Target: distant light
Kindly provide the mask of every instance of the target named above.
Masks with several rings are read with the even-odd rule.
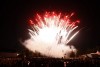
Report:
[[[19,53],[17,53],[17,56],[19,56]]]

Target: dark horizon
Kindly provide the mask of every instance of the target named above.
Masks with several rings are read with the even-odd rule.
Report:
[[[66,1],[63,0],[59,1],[48,0],[38,1],[37,0],[31,1],[33,0],[27,1],[22,1],[17,0],[13,1],[1,1],[0,7],[1,24],[0,28],[1,33],[0,38],[1,39],[0,42],[1,42],[0,47],[0,52],[11,52],[18,51],[22,50],[23,47],[19,41],[21,38],[26,39],[29,37],[27,29],[29,28],[29,27],[28,23],[30,19],[36,19],[33,17],[37,14],[35,13],[44,13],[46,11],[53,11],[58,12],[56,13],[62,12],[63,14],[70,13],[74,12],[75,14],[75,18],[78,18],[80,20],[79,29],[83,28],[77,36],[72,40],[70,44],[73,44],[76,48],[77,49],[81,51],[82,52],[86,52],[82,50],[86,50],[91,49],[96,49],[96,48],[100,50],[100,32],[99,26],[100,20],[100,6],[98,1]]]

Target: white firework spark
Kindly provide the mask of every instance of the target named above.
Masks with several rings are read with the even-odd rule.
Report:
[[[46,12],[44,16],[42,18],[41,16],[37,14],[37,20],[36,18],[37,24],[33,24],[32,22],[32,20],[30,20],[30,23],[34,25],[32,25],[32,29],[28,29],[29,31],[30,39],[26,40],[23,44],[25,45],[25,47],[34,52],[36,51],[41,53],[43,55],[51,57],[60,58],[67,56],[65,57],[68,58],[69,58],[69,56],[72,51],[75,52],[76,52],[76,48],[75,50],[74,46],[71,46],[71,48],[68,44],[78,33],[80,31],[72,32],[79,26],[74,25],[79,21],[73,22],[72,21],[71,23],[70,18],[73,14],[73,12],[70,16],[66,16],[62,17],[61,14],[62,13],[57,14],[53,12]]]

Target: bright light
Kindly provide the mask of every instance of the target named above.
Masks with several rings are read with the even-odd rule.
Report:
[[[70,48],[70,46],[68,46],[68,43],[77,35],[79,31],[73,32],[78,26],[76,26],[76,23],[79,23],[79,21],[73,22],[70,21],[70,17],[74,14],[72,13],[71,15],[63,16],[62,17],[61,13],[57,14],[54,12],[46,12],[42,18],[41,16],[37,14],[37,20],[36,18],[37,24],[34,24],[32,20],[30,20],[30,23],[32,27],[32,29],[27,29],[29,30],[29,34],[31,37],[30,39],[26,40],[23,44],[30,50],[34,52],[36,51],[42,53],[40,54],[52,57],[56,57],[60,58],[65,56],[66,53],[66,57],[69,57],[70,54],[73,49],[75,53],[76,51],[77,50],[73,47],[74,48]]]

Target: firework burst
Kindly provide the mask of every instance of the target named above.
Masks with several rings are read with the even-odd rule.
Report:
[[[70,18],[73,14],[73,12],[71,15],[63,16],[62,17],[61,13],[57,14],[54,12],[46,12],[43,16],[42,18],[41,16],[37,14],[36,22],[38,23],[34,24],[32,20],[30,20],[30,23],[32,27],[32,29],[28,29],[29,31],[30,39],[27,40],[23,43],[26,47],[27,48],[32,51],[35,52],[37,51],[38,52],[42,54],[43,55],[51,57],[56,57],[58,58],[65,57],[66,55],[67,59],[72,51],[75,52],[76,52],[76,48],[75,50],[74,46],[69,46],[68,43],[77,35],[79,31],[73,32],[78,26],[76,26],[76,23],[79,23],[79,21],[72,22],[71,23]]]

